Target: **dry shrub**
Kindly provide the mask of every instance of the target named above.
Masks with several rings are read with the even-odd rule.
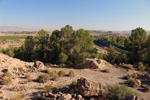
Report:
[[[77,81],[75,80],[73,80],[70,85],[71,88],[76,88],[77,86]]]
[[[139,78],[143,75],[143,73],[137,72],[135,73],[129,74],[128,73],[126,77],[127,79],[134,78],[134,79]]]
[[[47,82],[50,78],[49,75],[45,74],[41,75],[39,75],[37,79],[39,82],[43,83]]]
[[[6,76],[4,76],[2,80],[3,81],[0,81],[1,84],[4,85],[10,85],[12,82],[11,78]]]
[[[19,85],[21,86],[17,85],[13,87],[13,90],[16,91],[22,91],[26,89],[27,88],[23,85]]]
[[[142,62],[140,62],[139,61],[138,66],[139,71],[145,71],[146,68]]]
[[[128,82],[127,82],[129,86],[134,87],[139,87],[140,85],[136,79],[132,78],[128,79]]]
[[[25,77],[25,79],[29,80],[27,81],[30,82],[32,81],[30,74],[26,74]]]
[[[59,78],[58,74],[55,74],[54,78],[52,79],[55,81],[57,81]]]
[[[45,72],[48,73],[50,77],[53,77],[57,74],[55,70],[51,69],[46,69]]]
[[[134,69],[133,66],[134,65],[128,64],[123,64],[121,65],[123,68],[130,69]]]
[[[69,73],[70,78],[71,77],[74,77],[75,76],[75,72],[72,68]]]
[[[22,95],[18,93],[11,98],[9,99],[12,100],[24,100]]]
[[[4,76],[11,77],[12,75],[8,70],[5,74],[4,72]]]
[[[105,72],[108,73],[110,73],[111,72],[109,68],[105,68]]]
[[[49,85],[45,85],[44,87],[44,91],[49,92],[53,89],[51,88],[56,88],[56,86],[54,86],[47,84]]]
[[[61,77],[65,76],[66,74],[64,70],[62,69],[58,72],[58,76]]]

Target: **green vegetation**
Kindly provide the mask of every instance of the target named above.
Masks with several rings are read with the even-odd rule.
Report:
[[[8,40],[19,39],[23,39],[27,38],[27,35],[11,35],[13,36],[10,35],[8,36],[0,36],[0,40]]]
[[[140,85],[136,79],[132,78],[128,79],[128,82],[127,82],[129,86],[134,87],[139,87]]]
[[[77,86],[77,81],[75,80],[73,80],[70,85],[70,87],[75,89]]]
[[[109,90],[110,98],[112,100],[120,100],[126,97],[127,96],[138,96],[139,98],[140,94],[137,93],[131,90],[131,89],[124,85],[120,85],[116,84],[116,85],[111,86]]]
[[[25,61],[34,61],[39,60],[43,62],[46,62],[59,64],[63,64],[63,63],[72,65],[73,64],[78,64],[78,63],[83,61],[86,58],[97,57],[102,56],[96,52],[98,51],[93,47],[94,43],[93,42],[94,38],[92,36],[91,37],[89,32],[84,30],[85,29],[80,29],[76,31],[74,31],[72,27],[68,25],[64,26],[66,27],[61,28],[60,32],[59,30],[54,30],[51,36],[44,30],[43,29],[39,31],[37,36],[35,37],[30,36],[26,37],[26,39],[24,43],[21,47],[17,48],[12,47],[1,51],[5,54],[7,54],[12,57],[18,58]]]

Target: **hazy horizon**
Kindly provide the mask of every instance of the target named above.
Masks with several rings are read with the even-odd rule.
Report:
[[[150,30],[149,24],[150,22],[150,1],[148,0],[112,0],[78,0],[74,1],[68,0],[36,0],[27,0],[23,1],[17,0],[0,0],[0,26],[11,26],[20,27],[39,30],[40,29],[52,30],[59,29],[64,26],[67,25],[71,25],[75,29],[83,28],[87,30],[94,30],[115,31],[128,31],[134,29],[138,27],[141,27],[148,31]]]

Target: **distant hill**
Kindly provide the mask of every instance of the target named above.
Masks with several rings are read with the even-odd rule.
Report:
[[[27,31],[33,31],[34,29],[25,28],[21,27],[9,26],[0,26],[0,32],[14,32]]]

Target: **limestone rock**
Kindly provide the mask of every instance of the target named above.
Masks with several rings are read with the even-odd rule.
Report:
[[[105,60],[94,58],[96,59],[88,59],[88,57],[85,61],[77,65],[78,68],[87,68],[94,69],[98,69],[98,68],[103,70],[104,69],[107,67],[114,66],[112,65],[106,61]]]
[[[61,94],[61,96],[59,96],[57,100],[69,100],[73,97],[69,94]]]
[[[38,70],[44,70],[45,68],[44,64],[42,63],[44,62],[39,61],[35,61],[33,67],[34,68],[36,68]]]
[[[87,80],[86,78],[80,77],[82,78],[78,79],[77,84],[78,91],[82,96],[86,97],[97,96],[102,95],[103,90],[103,86],[102,88],[101,84],[93,82],[94,81]]]

